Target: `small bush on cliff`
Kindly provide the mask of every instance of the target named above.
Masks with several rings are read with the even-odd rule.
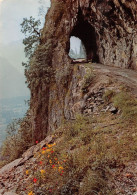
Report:
[[[36,20],[31,16],[29,19],[25,18],[23,18],[23,22],[21,24],[21,32],[25,34],[25,39],[23,39],[23,43],[25,46],[24,53],[25,51],[25,56],[29,58],[30,59],[40,41],[40,31],[39,27],[41,24],[40,20]]]

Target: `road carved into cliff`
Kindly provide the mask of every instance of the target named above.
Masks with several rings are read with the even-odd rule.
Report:
[[[104,74],[112,77],[119,81],[131,89],[132,93],[136,96],[137,96],[137,72],[134,70],[128,69],[124,69],[116,67],[108,66],[100,64],[92,63],[92,66],[97,73],[102,74],[102,73]]]

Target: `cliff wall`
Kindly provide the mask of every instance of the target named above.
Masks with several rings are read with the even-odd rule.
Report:
[[[31,111],[32,124],[34,140],[42,140],[46,135],[48,131],[52,131],[59,126],[64,119],[71,119],[75,117],[76,112],[72,107],[76,104],[80,104],[78,110],[82,109],[83,104],[81,101],[83,94],[75,91],[75,86],[80,76],[83,80],[86,74],[86,69],[76,69],[75,65],[68,55],[70,47],[70,37],[75,36],[81,39],[86,49],[87,60],[92,60],[92,62],[100,63],[105,65],[136,69],[137,68],[136,59],[136,43],[137,43],[135,22],[136,20],[136,0],[106,0],[102,1],[98,0],[52,0],[51,7],[46,17],[46,21],[41,38],[41,42],[31,62],[31,67],[27,73],[27,77],[31,93],[30,109]]]

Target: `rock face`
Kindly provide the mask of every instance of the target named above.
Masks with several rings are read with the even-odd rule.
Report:
[[[34,134],[34,139],[41,140],[46,136],[47,132],[53,130],[61,124],[62,120],[73,118],[76,113],[70,114],[73,107],[76,103],[80,110],[82,106],[81,98],[82,94],[75,92],[75,86],[79,77],[79,75],[84,77],[84,72],[78,69],[77,70],[77,75],[75,71],[75,66],[68,55],[70,47],[70,37],[75,36],[81,39],[86,49],[87,59],[97,63],[125,68],[130,68],[137,69],[136,58],[136,45],[137,41],[135,24],[136,18],[136,0],[106,0],[102,1],[98,0],[94,1],[88,0],[51,0],[51,7],[46,17],[46,21],[41,38],[41,43],[39,46],[31,63],[31,67],[27,73],[28,81],[31,92],[31,97],[30,106],[32,118],[32,126]]]

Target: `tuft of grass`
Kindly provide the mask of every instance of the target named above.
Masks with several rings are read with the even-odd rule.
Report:
[[[81,130],[84,129],[86,130],[87,128],[86,124],[90,124],[88,123],[92,124],[88,121],[92,119],[90,117],[90,119],[87,117],[82,116],[84,115],[77,115],[75,120],[70,122],[67,122],[66,125],[65,135],[64,133],[65,137],[66,140],[71,140],[73,138],[78,137],[79,133],[83,131]],[[89,129],[89,126],[88,127]]]
[[[94,171],[90,169],[89,168],[83,179],[81,183],[81,185],[79,191],[79,195],[92,195],[101,194],[110,195],[114,195],[114,192],[107,187],[107,183],[104,178],[103,180],[104,175],[103,177],[103,172],[101,171]]]
[[[109,102],[111,99],[115,94],[116,93],[112,90],[108,90],[104,93],[103,98],[106,102]]]
[[[89,64],[85,64],[84,66],[86,67],[86,71],[87,71],[86,75],[84,77],[84,82],[82,88],[83,93],[87,93],[88,92],[88,88],[92,83],[95,77],[95,75],[92,68]]]
[[[113,97],[113,100],[114,106],[121,110],[122,114],[122,120],[123,118],[125,122],[132,122],[137,123],[137,99],[136,99],[130,95],[126,92],[121,92],[117,94]]]

